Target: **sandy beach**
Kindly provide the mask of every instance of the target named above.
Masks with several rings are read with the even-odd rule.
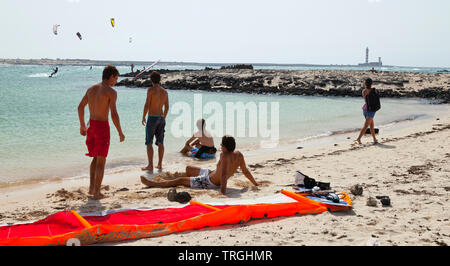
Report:
[[[448,245],[450,241],[450,194],[450,146],[448,140],[450,136],[450,114],[448,110],[433,117],[400,122],[390,127],[381,129],[378,145],[373,145],[369,136],[364,137],[362,145],[352,145],[358,132],[351,132],[305,141],[301,148],[294,145],[279,153],[265,153],[243,150],[249,169],[261,186],[255,187],[239,172],[228,183],[227,196],[221,195],[219,190],[201,190],[179,187],[178,191],[188,191],[194,200],[206,203],[237,199],[251,199],[280,193],[283,188],[292,191],[295,171],[299,170],[319,181],[330,182],[332,189],[349,193],[353,202],[352,211],[339,212],[252,221],[244,224],[223,226],[140,240],[105,244],[110,245],[185,245],[189,246],[204,245],[234,245],[238,246],[249,245],[261,246],[308,245],[362,246],[375,243],[388,246],[403,246],[416,245],[425,246]],[[0,224],[21,223],[39,220],[55,212],[72,209],[82,214],[108,210],[143,207],[159,208],[183,206],[179,203],[167,201],[167,188],[147,188],[140,183],[141,170],[106,173],[103,183],[104,191],[108,198],[98,201],[89,199],[87,195],[88,177],[76,179],[65,179],[57,182],[1,188]],[[382,207],[380,201],[376,207],[366,206],[367,198],[387,194],[393,204],[389,207]],[[350,195],[350,186],[360,184],[364,188],[363,196]],[[197,163],[192,163],[212,169],[215,165],[214,161]],[[166,170],[171,171],[184,171],[183,164]]]

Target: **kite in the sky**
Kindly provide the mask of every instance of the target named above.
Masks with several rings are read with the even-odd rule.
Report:
[[[82,36],[81,36],[80,32],[77,32],[76,34],[80,40],[82,40]]]
[[[61,25],[55,24],[53,26],[53,33],[56,35],[59,33],[57,32],[58,30],[58,27]]]
[[[112,27],[115,27],[115,19],[113,18],[111,18],[111,23]]]
[[[129,43],[132,43],[132,37],[129,37]]]

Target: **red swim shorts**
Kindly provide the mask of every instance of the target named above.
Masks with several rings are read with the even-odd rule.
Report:
[[[109,149],[110,141],[110,129],[108,121],[102,121],[90,120],[87,132],[86,144],[88,149],[88,153],[86,155],[90,157],[95,157],[100,156],[107,157]]]

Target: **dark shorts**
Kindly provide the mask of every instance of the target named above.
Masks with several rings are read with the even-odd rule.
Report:
[[[363,109],[363,114],[366,119],[370,117],[370,118],[374,118],[376,112],[373,112],[367,111]]]
[[[199,158],[201,158],[203,153],[210,154],[215,154],[217,151],[215,147],[201,146],[197,152],[194,157]]]
[[[102,121],[90,120],[89,125],[87,130],[87,134],[86,143],[88,150],[87,156],[92,157],[102,156],[106,158],[108,154],[110,143],[110,129],[108,121]]]
[[[146,140],[145,144],[148,145],[152,145],[153,143],[153,137],[156,137],[155,145],[162,144],[163,144],[164,139],[165,125],[165,119],[161,116],[148,116],[147,120],[146,129]]]

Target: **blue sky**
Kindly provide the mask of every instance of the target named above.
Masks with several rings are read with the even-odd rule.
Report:
[[[450,67],[450,0],[322,0],[229,0],[225,1],[207,0],[166,0],[162,1],[144,0],[38,0],[1,0],[0,19],[1,26],[0,33],[0,58],[79,58],[105,60],[128,60],[149,61],[159,59],[167,61],[235,63],[295,63],[318,64],[356,64],[364,61],[365,47],[370,47],[370,61],[376,61],[379,55],[386,65]],[[53,24],[61,24],[57,37],[52,32]],[[109,20],[112,16],[116,19],[116,27],[112,29]],[[75,35],[79,30],[84,40],[79,40]],[[128,43],[131,36],[133,41]]]

